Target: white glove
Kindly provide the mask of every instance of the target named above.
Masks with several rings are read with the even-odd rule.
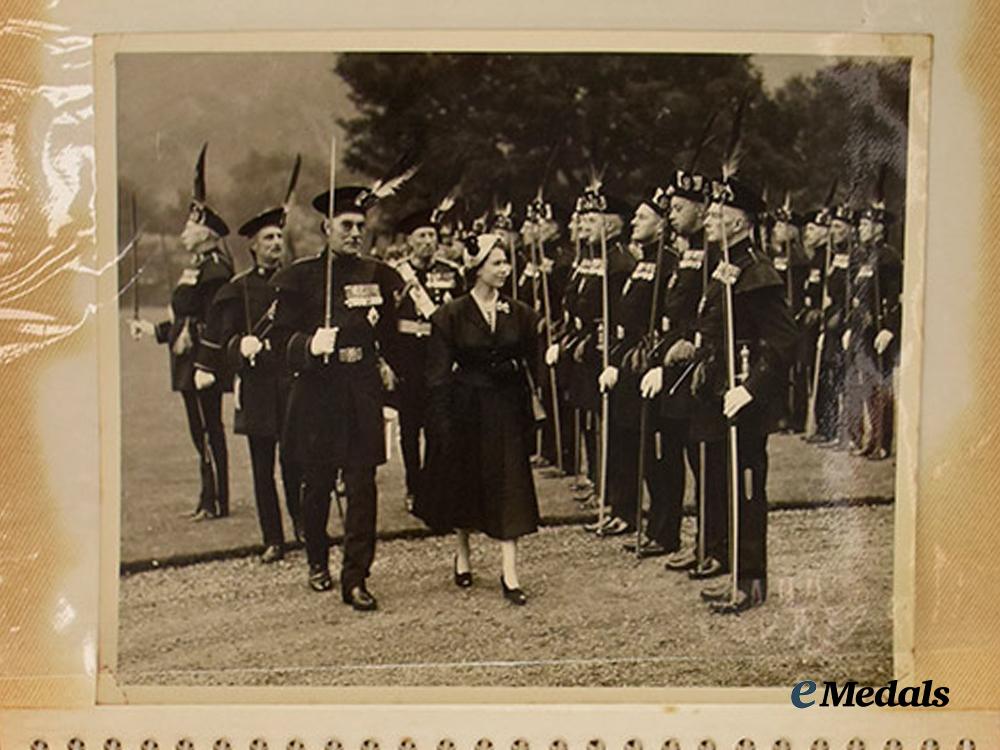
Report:
[[[609,366],[600,374],[598,381],[599,387],[601,392],[612,390],[616,385],[618,378],[618,368],[613,366]]]
[[[196,390],[202,391],[212,387],[216,381],[215,375],[207,371],[199,369],[195,369],[193,377]]]
[[[263,344],[258,337],[251,335],[246,335],[241,338],[240,343],[240,353],[244,358],[252,361],[263,348]]]
[[[134,319],[129,321],[129,330],[132,338],[138,340],[143,335],[147,335],[151,336],[155,335],[155,327],[149,321],[142,319]]]
[[[882,329],[876,336],[874,340],[874,348],[878,354],[882,354],[888,347],[894,338],[894,334],[890,331],[886,329]]]
[[[310,342],[310,353],[314,356],[319,357],[332,354],[335,349],[338,328],[334,327],[328,328],[321,327],[316,330]]]
[[[650,399],[654,398],[661,392],[663,385],[663,367],[655,367],[647,372],[640,381],[640,391],[643,398]]]
[[[554,367],[558,361],[560,348],[558,344],[551,344],[546,350],[544,358],[545,364],[550,367]]]
[[[696,349],[693,343],[684,339],[679,339],[671,346],[666,355],[664,364],[668,366],[688,361],[693,359],[696,353]]]
[[[744,407],[752,401],[753,397],[749,391],[741,385],[729,390],[725,394],[723,407],[724,415],[728,418],[732,418]]]
[[[851,332],[848,328],[844,333],[841,341],[843,350],[847,351],[849,348],[851,337]]]

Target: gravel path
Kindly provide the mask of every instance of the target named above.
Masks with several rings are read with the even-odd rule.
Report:
[[[278,565],[265,567],[249,557],[127,575],[121,585],[119,681],[123,684],[200,685],[417,685],[593,686],[788,685],[803,677],[879,683],[891,678],[891,589],[893,510],[890,505],[781,511],[771,513],[769,541],[770,595],[766,606],[737,617],[714,617],[698,600],[699,585],[678,574],[667,574],[656,559],[638,563],[620,550],[621,540],[596,540],[574,527],[547,528],[522,541],[522,582],[531,597],[528,607],[516,608],[502,600],[498,584],[499,549],[485,538],[474,539],[475,587],[463,592],[450,579],[451,538],[381,542],[370,585],[382,604],[377,614],[359,614],[340,603],[337,593],[315,594],[306,588],[303,554],[295,552]]]

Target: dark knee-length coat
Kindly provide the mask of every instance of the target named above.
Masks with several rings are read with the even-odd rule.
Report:
[[[495,332],[490,327],[470,293],[442,306],[433,316],[427,374],[431,396],[427,425],[427,456],[414,510],[432,529],[466,528],[482,532],[496,539],[512,539],[537,530],[539,511],[529,459],[534,443],[534,419],[531,407],[528,373],[535,372],[537,353],[537,319],[530,307],[502,296],[498,300]]]

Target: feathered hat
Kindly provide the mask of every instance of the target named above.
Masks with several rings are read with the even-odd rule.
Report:
[[[193,196],[190,204],[188,220],[207,227],[220,237],[228,236],[230,230],[225,221],[213,210],[207,204],[206,200],[205,161],[207,146],[207,141],[202,147],[196,163],[194,179]]]

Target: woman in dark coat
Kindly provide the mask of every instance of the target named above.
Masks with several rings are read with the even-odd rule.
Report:
[[[499,293],[512,271],[501,236],[484,233],[466,248],[465,266],[472,291],[440,307],[433,317],[427,374],[431,395],[428,418],[426,464],[414,511],[433,529],[457,529],[457,548],[454,563],[454,580],[460,588],[472,585],[469,538],[472,529],[500,541],[502,556],[501,585],[505,598],[518,605],[527,602],[516,572],[516,542],[519,537],[538,530],[539,510],[528,456],[533,449],[535,424],[531,393],[537,350],[536,316],[529,306],[504,297]]]

